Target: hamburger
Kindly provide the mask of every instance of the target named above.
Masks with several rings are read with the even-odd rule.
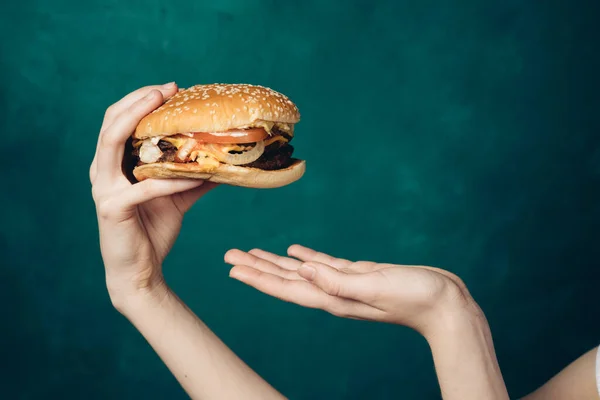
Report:
[[[192,178],[237,186],[257,188],[273,188],[287,185],[301,178],[305,171],[305,161],[293,158],[294,149],[290,143],[294,136],[295,125],[300,119],[299,109],[288,97],[269,88],[245,84],[206,84],[183,89],[141,120],[131,138],[132,152],[134,160],[133,176],[139,181],[150,178]]]

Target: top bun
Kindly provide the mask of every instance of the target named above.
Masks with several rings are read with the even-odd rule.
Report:
[[[135,139],[143,139],[158,136],[168,136],[181,133],[196,132],[221,132],[233,129],[250,127],[257,122],[263,121],[296,124],[301,118],[297,107],[288,97],[269,88],[246,84],[209,84],[194,86],[181,90],[162,105],[140,121],[133,135]]]

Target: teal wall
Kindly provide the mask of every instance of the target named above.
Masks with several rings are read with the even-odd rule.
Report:
[[[0,286],[2,370],[0,377],[1,398],[184,399],[183,391],[138,333],[112,309],[105,289],[92,199],[87,175],[104,109],[123,95],[143,85],[176,81],[182,86],[211,82],[246,82],[265,85],[288,94],[298,105],[303,116],[294,141],[298,156],[309,161],[305,178],[287,188],[265,191],[220,186],[190,211],[180,238],[165,267],[170,284],[192,309],[258,372],[293,399],[438,399],[429,348],[417,334],[400,327],[345,320],[271,299],[230,279],[222,257],[229,247],[259,247],[280,252],[296,241],[346,258],[435,265],[455,272],[464,278],[489,318],[503,371],[513,397],[531,391],[580,354],[600,342],[598,294],[600,248],[597,231],[600,221],[599,57],[596,1],[430,1],[308,0],[134,1],[22,0],[0,4],[0,126],[2,134],[0,209]]]

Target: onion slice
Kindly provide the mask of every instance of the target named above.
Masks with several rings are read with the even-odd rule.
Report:
[[[231,154],[228,152],[222,152],[221,146],[213,144],[207,144],[206,146],[210,151],[220,162],[232,165],[241,165],[250,163],[257,160],[264,152],[265,146],[263,141],[258,141],[255,145],[251,150],[245,151],[239,154]]]
[[[151,140],[144,140],[141,145],[139,152],[139,157],[141,162],[149,164],[158,161],[163,154],[159,147]]]
[[[195,139],[189,138],[191,139],[187,139],[185,143],[181,147],[178,151],[176,155],[177,161],[181,162],[185,162],[187,159],[189,155],[192,150],[197,145],[197,141]]]

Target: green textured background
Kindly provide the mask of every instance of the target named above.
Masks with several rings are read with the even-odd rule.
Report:
[[[274,300],[229,279],[222,257],[229,247],[259,247],[280,252],[296,241],[348,258],[437,265],[462,275],[489,318],[506,381],[513,396],[520,396],[541,384],[565,364],[600,341],[598,246],[600,215],[599,63],[596,1],[422,1],[317,0],[123,1],[4,1],[0,7],[0,126],[2,133],[0,216],[1,398],[173,399],[186,397],[170,374],[137,332],[111,308],[105,289],[88,170],[105,107],[139,86],[176,80],[181,86],[212,82],[245,82],[266,85],[290,95],[304,115],[295,140],[297,156],[308,160],[308,172],[299,183],[277,190],[266,191],[221,187],[201,201],[191,212],[165,268],[171,285],[199,316],[260,374],[293,399],[434,399],[439,397],[428,346],[418,335],[402,327],[344,320]]]

